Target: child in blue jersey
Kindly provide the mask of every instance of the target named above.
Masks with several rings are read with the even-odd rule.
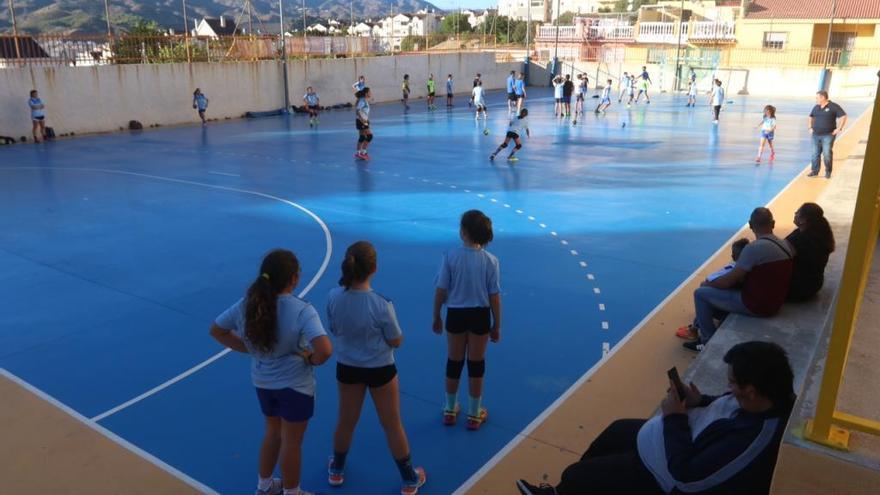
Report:
[[[611,104],[611,89],[613,82],[611,79],[607,79],[606,84],[603,90],[600,102],[595,111],[595,113],[605,113],[607,109]]]
[[[638,93],[636,96],[635,101],[637,104],[642,94],[644,94],[646,98],[646,103],[650,105],[650,97],[648,93],[648,89],[652,83],[648,71],[646,70],[646,66],[643,66],[641,75],[637,78],[639,87],[638,88]]]
[[[319,98],[313,87],[309,86],[306,93],[303,98],[303,100],[310,117],[309,121],[310,127],[316,126],[318,124]]]
[[[484,249],[493,239],[491,219],[477,209],[463,213],[460,224],[460,235],[463,245],[444,254],[436,281],[432,330],[439,335],[444,328],[441,312],[443,304],[447,308],[445,329],[447,333],[448,356],[445,385],[446,393],[443,414],[443,423],[448,426],[455,425],[460,407],[457,400],[459,380],[467,358],[469,385],[469,396],[466,427],[470,430],[478,430],[488,417],[488,412],[482,405],[483,378],[485,373],[485,357],[488,340],[496,343],[500,340],[501,320],[500,271],[498,259]]]
[[[357,91],[362,91],[366,86],[365,77],[362,75],[360,75],[355,83],[352,84],[352,88],[355,93],[359,92]]]
[[[516,98],[517,112],[521,112],[526,96],[526,91],[525,86],[524,75],[521,71],[515,81],[514,87],[514,91]]]
[[[377,270],[377,254],[370,242],[360,241],[348,247],[342,264],[340,286],[330,291],[327,312],[330,333],[335,337],[337,365],[336,373],[339,391],[339,418],[334,436],[333,451],[328,470],[328,481],[333,487],[344,484],[344,471],[346,459],[367,391],[371,396],[393,457],[403,480],[401,495],[414,495],[427,480],[423,467],[413,468],[407,437],[402,424],[400,413],[399,384],[393,353],[402,343],[403,337],[392,302],[371,289],[371,281]]]
[[[200,88],[196,88],[193,94],[193,109],[198,109],[198,114],[201,120],[203,125],[206,125],[206,120],[205,113],[208,106],[209,102],[208,98],[201,92]]]
[[[314,410],[315,382],[313,367],[324,363],[332,354],[332,345],[321,324],[318,314],[311,305],[292,294],[299,280],[299,263],[293,252],[277,249],[266,255],[255,280],[249,288],[245,296],[217,317],[210,330],[211,336],[229,349],[251,355],[251,376],[265,421],[266,428],[260,451],[257,495],[309,495],[300,489],[301,447],[306,428]],[[272,474],[280,458],[281,479],[273,479]]]
[[[762,122],[759,125],[761,133],[758,155],[755,160],[757,164],[761,162],[765,143],[770,147],[770,154],[769,161],[775,161],[775,151],[773,141],[775,136],[776,122],[775,111],[776,113],[776,108],[770,104],[764,107]]]
[[[690,81],[688,89],[688,100],[687,107],[695,107],[697,92],[697,87],[695,81]]]
[[[513,140],[515,144],[514,148],[507,157],[508,161],[518,161],[514,154],[522,148],[521,136],[524,132],[527,137],[530,136],[527,120],[528,110],[524,108],[520,112],[518,116],[511,119],[508,128],[504,141],[498,147],[488,158],[493,161],[499,152],[508,146],[509,142]]]
[[[355,158],[362,160],[369,160],[370,158],[367,153],[367,149],[373,137],[369,121],[369,116],[370,106],[368,101],[371,95],[370,88],[366,87],[356,93],[357,100],[356,107],[356,127],[359,134],[356,151]]]
[[[41,139],[45,137],[45,106],[42,101],[38,96],[37,90],[32,90],[30,93],[30,97],[28,103],[31,112],[32,126],[32,132],[35,143],[39,143]]]
[[[452,74],[448,74],[448,77],[446,83],[446,90],[447,98],[446,107],[453,107],[454,87],[453,77]]]
[[[513,112],[514,105],[516,104],[517,98],[515,91],[516,75],[515,71],[511,71],[506,81],[506,85],[508,109],[509,113]]]

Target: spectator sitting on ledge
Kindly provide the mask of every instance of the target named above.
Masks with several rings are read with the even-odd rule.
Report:
[[[728,393],[717,397],[702,395],[692,382],[685,397],[681,399],[672,383],[660,407],[661,411],[650,420],[626,419],[615,421],[595,439],[580,461],[565,468],[558,485],[533,485],[521,479],[516,484],[522,495],[614,495],[627,494],[650,495],[672,494],[755,495],[768,494],[782,436],[794,402],[793,374],[785,351],[775,343],[753,341],[734,345],[723,358],[728,365]]]
[[[794,260],[790,287],[787,300],[794,302],[806,301],[811,298],[822,288],[824,281],[824,271],[830,255],[835,250],[835,240],[830,226],[821,207],[814,203],[805,203],[795,212],[794,223],[798,228],[785,238],[794,248],[796,252]]]

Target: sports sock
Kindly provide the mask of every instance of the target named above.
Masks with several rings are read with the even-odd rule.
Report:
[[[480,417],[481,401],[481,397],[475,397],[469,396],[468,407],[468,416],[475,417]]]
[[[339,470],[344,470],[347,454],[347,452],[338,452],[334,451],[333,456],[333,468]]]
[[[457,400],[457,394],[445,393],[445,410],[450,411],[454,411]]]
[[[394,459],[400,472],[401,476],[404,481],[413,482],[418,479],[418,475],[414,469],[412,465],[411,455],[408,455],[401,459]]]
[[[298,485],[297,487],[289,489],[285,488],[283,491],[283,495],[299,495],[300,493],[300,488]]]
[[[258,490],[265,491],[266,491],[271,487],[272,481],[272,477],[266,478],[259,477],[258,480]]]

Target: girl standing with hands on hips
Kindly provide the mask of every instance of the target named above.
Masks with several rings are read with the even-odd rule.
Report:
[[[469,396],[466,427],[470,430],[477,430],[488,418],[488,412],[482,405],[483,378],[485,373],[485,357],[488,340],[497,343],[500,339],[501,320],[500,271],[498,259],[484,249],[493,239],[492,223],[490,218],[478,210],[469,210],[462,215],[459,232],[463,245],[445,253],[436,279],[432,330],[439,335],[444,327],[440,309],[445,304],[447,308],[445,329],[447,333],[448,357],[446,367],[446,392],[443,413],[443,423],[448,426],[455,425],[460,408],[457,399],[460,377],[467,359],[469,383]]]
[[[336,373],[339,391],[339,417],[334,437],[333,453],[328,466],[329,485],[339,486],[344,483],[344,471],[346,459],[367,391],[371,396],[393,457],[403,480],[401,495],[414,495],[427,480],[423,467],[413,467],[407,437],[402,424],[400,413],[399,382],[392,352],[402,344],[403,335],[398,323],[393,303],[372,289],[371,282],[377,270],[377,255],[374,247],[367,241],[359,241],[348,247],[342,264],[340,286],[330,291],[327,311],[330,333],[335,337],[337,348],[337,366]]]
[[[279,249],[268,253],[263,260],[258,274],[245,296],[217,317],[210,330],[210,335],[227,348],[252,355],[251,376],[265,421],[265,433],[259,455],[259,474],[256,495],[312,495],[300,488],[301,448],[306,428],[314,410],[315,381],[313,367],[323,364],[332,354],[331,343],[322,326],[317,312],[310,304],[292,294],[299,280],[299,263],[293,252]],[[281,479],[271,478],[280,456]]]

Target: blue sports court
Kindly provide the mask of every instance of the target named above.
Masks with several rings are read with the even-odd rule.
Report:
[[[354,111],[325,112],[315,130],[303,115],[226,122],[88,137],[0,149],[0,179],[5,186],[0,201],[0,296],[5,310],[0,329],[0,366],[147,452],[218,492],[239,494],[253,491],[263,421],[249,377],[249,357],[224,351],[207,333],[214,318],[245,293],[268,249],[285,246],[298,254],[303,272],[295,292],[314,304],[326,324],[326,294],[339,280],[341,255],[354,240],[371,240],[380,255],[374,289],[393,300],[406,338],[396,357],[401,380],[402,412],[415,463],[429,473],[423,494],[451,494],[552,403],[743,225],[752,209],[776,196],[807,164],[810,146],[806,122],[812,100],[735,97],[714,127],[709,107],[685,108],[686,97],[662,95],[628,109],[615,102],[604,116],[591,113],[598,100],[587,100],[588,115],[575,125],[553,116],[552,91],[532,88],[527,103],[531,132],[515,165],[487,158],[504,137],[508,114],[503,93],[490,92],[487,136],[461,96],[453,110],[427,111],[419,99],[405,115],[400,104],[374,105],[370,118],[375,136],[369,162],[355,161]],[[490,413],[488,424],[477,432],[441,426],[446,340],[430,331],[433,283],[443,251],[458,245],[458,217],[472,207],[484,211],[494,222],[495,240],[487,249],[500,258],[503,312],[502,341],[489,347],[484,402]],[[337,414],[334,360],[319,368],[316,413],[305,436],[302,487],[325,494],[398,494],[400,479],[371,405],[365,407],[346,466],[346,486],[336,489],[327,486],[325,470]],[[754,164],[762,107],[770,102],[778,107],[776,163]],[[841,101],[853,120],[867,108],[868,101]]]

